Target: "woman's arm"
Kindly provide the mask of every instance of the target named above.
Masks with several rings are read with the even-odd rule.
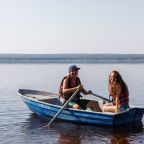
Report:
[[[122,86],[118,85],[116,87],[116,108],[115,113],[118,113],[119,111],[119,99],[121,92],[121,87]]]

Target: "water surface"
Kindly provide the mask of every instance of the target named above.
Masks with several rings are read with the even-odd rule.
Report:
[[[30,111],[17,94],[17,90],[20,88],[57,92],[59,87],[60,80],[68,73],[68,68],[69,64],[0,64],[0,82],[1,80],[0,89],[0,136],[1,144],[12,143],[18,143],[27,144],[25,143],[37,144],[41,143],[42,144],[68,144],[73,143],[77,144],[84,143],[109,143],[127,144],[130,143],[143,143],[144,139],[144,119],[139,123],[122,126],[113,128],[111,127],[88,125],[75,124],[57,121],[54,123],[53,127],[49,128],[42,127],[47,124],[48,120],[41,119]],[[128,85],[130,93],[130,104],[140,106],[144,106],[144,95],[143,97],[144,89],[143,90],[144,82],[144,64],[77,64],[81,69],[79,72],[79,76],[86,90],[91,89],[95,93],[103,96],[108,97],[107,87],[108,83],[108,78],[109,74],[113,69],[118,70],[121,74],[123,78]]]

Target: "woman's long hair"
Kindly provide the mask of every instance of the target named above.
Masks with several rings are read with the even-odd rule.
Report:
[[[111,85],[110,80],[111,73],[114,73],[115,79],[115,84],[111,87],[115,87],[117,84],[121,86],[122,90],[126,91],[127,95],[129,95],[129,93],[128,88],[126,84],[122,78],[119,72],[114,70],[114,71],[111,72],[109,76],[109,87]]]

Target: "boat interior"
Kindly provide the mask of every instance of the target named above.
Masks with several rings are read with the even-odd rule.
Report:
[[[36,100],[41,101],[45,103],[54,104],[52,105],[62,106],[64,102],[64,100],[59,98],[59,95],[55,93],[41,91],[31,90],[23,89],[21,89],[17,92],[22,95]],[[92,101],[97,101],[101,107],[103,105],[103,101],[99,100],[94,100]]]
[[[49,92],[47,92],[32,90],[20,89],[18,92],[22,95],[27,97],[32,98],[36,100],[41,101],[45,103],[54,104],[55,105],[62,106],[63,102],[60,101],[59,96],[58,94]]]

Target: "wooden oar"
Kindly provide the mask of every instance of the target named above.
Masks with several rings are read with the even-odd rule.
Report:
[[[106,98],[96,94],[93,93],[91,94],[103,100],[108,102],[112,102],[112,101]]]
[[[79,89],[79,87],[74,93],[65,103],[61,108],[57,114],[53,117],[49,123],[45,126],[43,127],[49,127],[51,124],[57,117],[61,112],[67,105],[72,98],[78,93]]]

